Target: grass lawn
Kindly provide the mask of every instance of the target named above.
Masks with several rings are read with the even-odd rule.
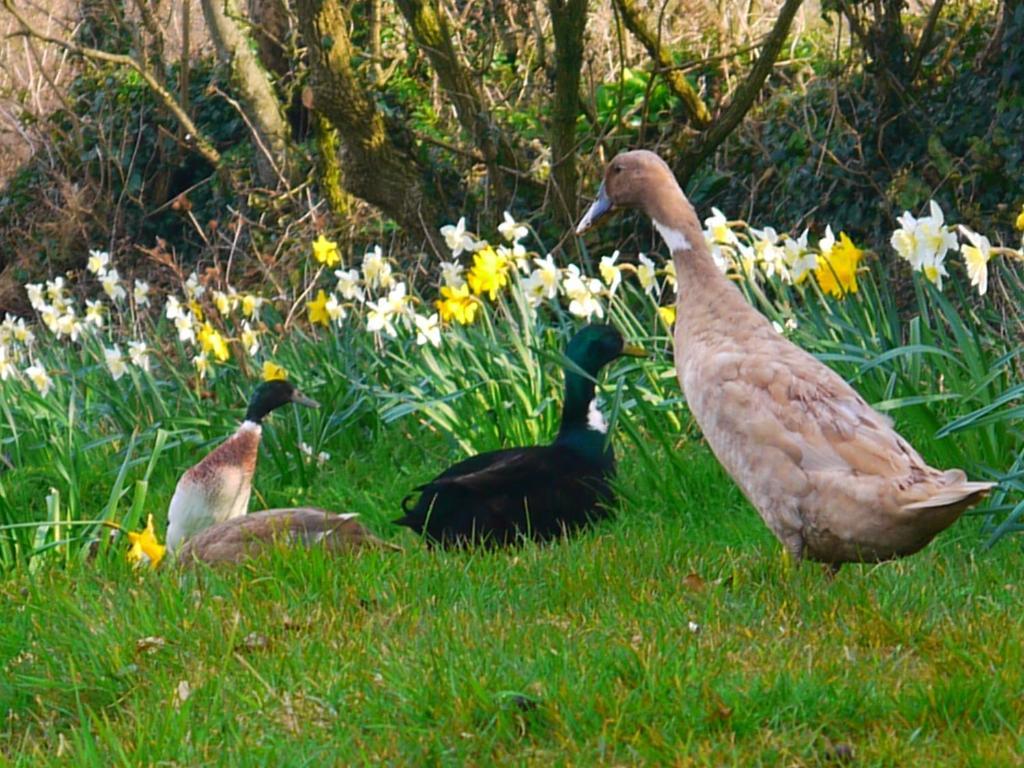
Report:
[[[976,520],[962,520],[920,555],[892,565],[846,567],[831,581],[819,566],[788,567],[776,543],[703,445],[682,442],[673,455],[654,448],[656,473],[636,454],[621,456],[622,506],[618,518],[572,541],[505,552],[432,552],[388,523],[407,489],[456,458],[439,439],[407,431],[407,420],[369,445],[354,438],[303,496],[281,484],[260,489],[268,505],[295,498],[363,513],[372,527],[405,546],[405,553],[365,553],[347,560],[281,550],[236,570],[132,573],[119,556],[17,574],[0,585],[0,763],[98,765],[620,765],[1019,765],[1023,703],[1021,547],[1012,539],[982,553]],[[179,469],[170,467],[149,492],[153,505],[165,504]]]

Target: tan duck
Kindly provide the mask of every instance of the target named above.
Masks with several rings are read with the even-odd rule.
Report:
[[[247,513],[262,432],[262,420],[272,411],[288,403],[295,403],[315,408],[320,404],[302,394],[292,383],[285,380],[263,382],[253,393],[243,422],[230,437],[184,473],[179,481],[169,506],[167,540],[168,551],[173,554],[187,538],[212,525]]]
[[[941,471],[928,466],[912,446],[839,375],[777,333],[768,320],[748,304],[736,286],[719,271],[707,249],[698,218],[667,165],[655,154],[642,150],[619,154],[608,166],[598,197],[580,222],[576,233],[582,234],[615,208],[638,208],[648,215],[671,251],[678,280],[675,359],[678,378],[687,402],[712,451],[792,556],[830,563],[835,570],[844,562],[879,561],[916,553],[968,508],[982,499],[994,483],[969,481],[960,469]]]
[[[356,514],[338,514],[311,507],[266,510],[223,521],[197,533],[187,540],[178,551],[177,560],[186,565],[196,562],[211,564],[236,563],[275,546],[323,547],[326,551],[334,553],[347,553],[362,547],[396,550],[400,549],[373,536],[356,518]]]

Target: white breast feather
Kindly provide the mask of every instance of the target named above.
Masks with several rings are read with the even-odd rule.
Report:
[[[608,430],[608,424],[598,404],[597,398],[593,398],[589,403],[587,415],[587,426],[589,430],[595,431],[606,434]]]
[[[692,246],[685,234],[678,230],[671,228],[654,220],[654,225],[662,238],[668,247],[671,253],[691,250]]]

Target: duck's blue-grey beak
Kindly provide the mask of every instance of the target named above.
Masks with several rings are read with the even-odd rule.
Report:
[[[292,395],[291,400],[297,404],[316,409],[320,407],[319,403],[313,399],[305,395],[300,390],[295,390]]]
[[[612,211],[614,206],[606,192],[604,183],[602,181],[597,197],[580,221],[576,229],[576,234],[581,235],[595,226],[606,216]]]

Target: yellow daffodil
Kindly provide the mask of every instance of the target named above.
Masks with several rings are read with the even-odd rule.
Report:
[[[473,323],[479,307],[478,299],[470,295],[468,284],[460,287],[443,286],[440,290],[443,299],[436,302],[436,306],[439,311],[442,320],[446,322],[453,320],[461,325],[468,325]]]
[[[493,248],[487,246],[474,254],[474,264],[467,277],[471,290],[478,296],[487,293],[491,301],[496,299],[498,291],[508,283],[509,260],[496,252]]]
[[[658,306],[658,314],[667,327],[671,328],[675,322],[676,318],[676,310],[674,306]]]
[[[319,263],[328,267],[332,267],[340,262],[340,256],[337,243],[326,239],[322,233],[313,243],[313,252],[315,260]]]
[[[1021,231],[1024,231],[1024,204],[1022,204],[1021,212],[1017,216],[1015,223],[1016,228]]]
[[[325,327],[329,326],[330,320],[330,315],[326,309],[328,298],[324,290],[320,289],[316,297],[313,301],[306,303],[308,321],[312,324],[319,324]]]
[[[285,380],[288,378],[288,371],[283,367],[270,360],[265,360],[262,366],[262,378],[264,381]]]
[[[201,323],[204,319],[204,314],[201,304],[195,299],[190,299],[188,302],[188,306],[196,320]]]
[[[832,246],[827,253],[823,251],[813,272],[822,291],[840,299],[850,293],[856,293],[858,289],[856,276],[858,265],[863,256],[863,251],[855,246],[845,232],[840,232],[840,243]]]
[[[230,357],[230,352],[224,337],[208,322],[204,322],[198,332],[197,337],[200,345],[204,353],[211,354],[219,362],[226,362]]]
[[[132,546],[127,554],[127,559],[136,566],[148,562],[151,568],[156,569],[166,553],[166,547],[157,540],[154,528],[153,515],[149,513],[145,529],[140,532],[127,531],[126,534]]]

